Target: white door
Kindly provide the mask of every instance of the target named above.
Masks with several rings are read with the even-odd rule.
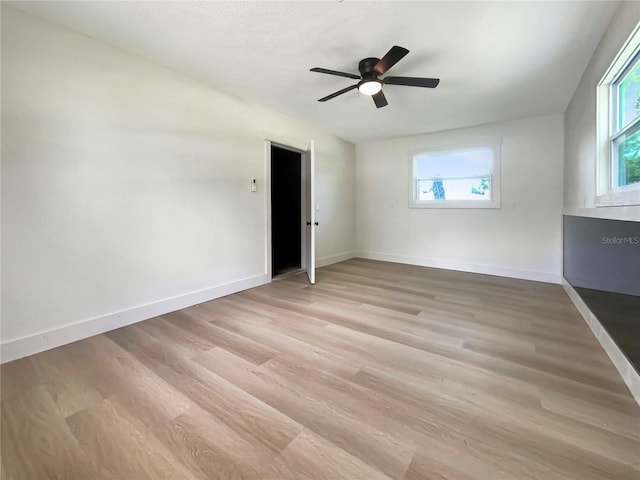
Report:
[[[315,161],[314,142],[315,141],[311,140],[309,149],[306,155],[305,182],[306,200],[305,204],[307,216],[307,230],[305,250],[306,269],[309,280],[311,284],[315,284],[315,229],[318,224],[315,215],[314,178],[314,165]]]

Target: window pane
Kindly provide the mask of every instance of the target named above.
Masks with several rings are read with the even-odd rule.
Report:
[[[640,53],[635,58],[620,79],[614,84],[617,91],[618,107],[618,121],[617,130],[623,128],[640,115]]]
[[[616,155],[614,167],[614,178],[617,182],[618,187],[632,184],[640,182],[640,125],[624,135],[614,141],[614,148]]]
[[[490,176],[477,178],[433,179],[418,179],[418,201],[431,200],[491,200],[491,185]]]
[[[493,149],[489,147],[480,147],[419,154],[414,157],[414,176],[416,183],[416,201],[456,200],[491,201],[491,177],[493,165]]]

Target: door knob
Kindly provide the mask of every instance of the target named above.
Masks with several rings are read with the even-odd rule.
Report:
[[[313,224],[316,226],[320,225],[319,224],[319,222],[317,221]]]

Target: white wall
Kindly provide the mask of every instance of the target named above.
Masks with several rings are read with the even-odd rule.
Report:
[[[213,89],[197,81],[61,27],[2,5],[2,359],[6,360],[267,281],[266,260],[265,131],[302,146],[315,138],[318,204],[317,256],[323,264],[350,256],[355,247],[354,145],[294,120]],[[250,178],[258,178],[258,193],[250,193]]]
[[[595,207],[596,189],[596,86],[622,47],[636,25],[640,20],[640,2],[621,2],[621,3],[582,77],[565,113],[565,152],[564,213],[574,215],[640,221],[640,206],[614,207]]]
[[[554,282],[559,282],[561,275],[561,230],[563,155],[563,115],[550,115],[456,130],[357,145],[357,247],[359,256],[376,259]],[[501,138],[501,191],[502,209],[408,209],[409,150],[471,141],[475,138]]]

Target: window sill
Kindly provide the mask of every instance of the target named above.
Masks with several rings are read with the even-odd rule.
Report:
[[[634,185],[627,187],[623,187],[622,189],[612,190],[602,195],[596,197],[595,203],[596,207],[610,207],[621,206],[640,205],[640,185]]]
[[[408,208],[415,209],[500,209],[500,201],[470,201],[442,200],[437,200],[435,201],[411,202]]]

